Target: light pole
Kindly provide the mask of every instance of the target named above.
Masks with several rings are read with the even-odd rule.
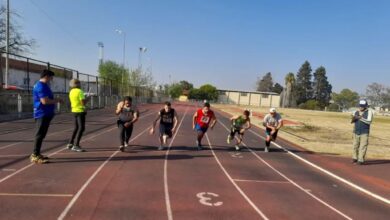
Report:
[[[104,46],[103,42],[98,42],[97,44],[99,48],[99,64],[100,66],[103,62],[104,58]]]
[[[4,78],[5,83],[5,87],[7,90],[8,86],[8,82],[9,68],[9,41],[10,35],[9,31],[10,27],[9,20],[10,22],[9,14],[10,16],[9,1],[10,0],[7,0],[7,3],[6,8],[7,6],[6,13],[6,55],[5,72],[5,80]]]
[[[125,62],[126,58],[125,58],[126,42],[126,32],[122,31],[124,30],[117,29],[114,31],[121,35],[123,35],[123,61],[122,63],[124,69],[125,67]],[[124,79],[122,78],[124,78],[123,74],[124,74],[122,70],[121,75],[121,84],[122,86],[120,87],[124,87],[123,86]],[[122,90],[123,92],[123,88],[122,88]]]
[[[147,49],[146,47],[140,47],[139,50],[139,55],[138,68],[139,72],[142,72],[142,53],[144,53],[148,50]]]

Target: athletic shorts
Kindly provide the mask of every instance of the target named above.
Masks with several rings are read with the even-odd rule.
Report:
[[[160,133],[161,136],[166,135],[171,138],[172,137],[172,133],[173,125],[160,124],[160,125],[159,129]]]
[[[245,132],[240,132],[242,128],[238,128],[232,127],[230,131],[230,136],[232,136],[233,137],[236,133],[240,135],[243,135],[244,133]]]
[[[196,124],[195,127],[196,131],[204,133],[206,133],[208,129],[208,127],[202,127],[198,124]]]
[[[276,140],[277,136],[278,130],[272,135],[271,134],[271,132],[272,130],[268,128],[267,127],[265,132],[267,136],[273,136],[272,137],[273,140]]]

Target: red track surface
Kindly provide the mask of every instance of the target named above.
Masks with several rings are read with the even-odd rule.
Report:
[[[195,150],[195,134],[191,127],[191,122],[195,107],[188,105],[178,104],[174,106],[179,113],[181,124],[173,140],[169,151],[157,151],[158,141],[157,136],[150,136],[147,131],[161,105],[146,105],[140,106],[142,117],[135,126],[130,147],[123,153],[118,151],[117,129],[115,125],[116,118],[109,109],[88,112],[87,121],[87,129],[81,145],[88,151],[83,153],[74,153],[64,148],[73,126],[72,115],[58,115],[53,122],[43,146],[45,154],[51,155],[51,164],[35,165],[29,163],[28,157],[32,150],[32,140],[35,126],[31,119],[0,124],[0,219],[182,219],[365,219],[390,219],[390,205],[356,189],[315,168],[274,146],[270,153],[263,153],[263,131],[256,127],[245,134],[244,142],[248,147],[239,152],[233,151],[231,146],[226,143],[228,120],[226,114],[218,113],[219,124],[202,140],[207,149],[200,151]],[[387,200],[390,198],[390,161],[371,161],[370,165],[362,166],[352,165],[348,159],[312,154],[279,139],[277,143],[293,153]]]

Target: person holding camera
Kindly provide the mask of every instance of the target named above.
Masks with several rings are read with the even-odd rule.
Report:
[[[139,114],[138,110],[134,107],[132,105],[132,99],[130,96],[126,96],[123,101],[119,102],[117,106],[116,113],[118,116],[119,114],[119,120],[118,118],[117,123],[120,133],[119,132],[120,141],[120,145],[121,143],[119,150],[123,152],[125,148],[129,147],[128,146],[128,143],[132,134],[133,128],[133,124],[138,120]]]
[[[372,122],[373,118],[373,112],[368,108],[368,104],[366,100],[359,100],[359,110],[355,111],[352,115],[351,123],[355,124],[354,125],[353,134],[354,140],[353,147],[352,162],[360,165],[364,164],[365,157],[368,145],[370,126]]]

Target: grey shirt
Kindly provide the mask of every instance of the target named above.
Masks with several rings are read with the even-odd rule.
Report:
[[[274,118],[271,114],[267,114],[264,118],[263,122],[264,126],[268,126],[266,125],[273,127],[278,127],[279,125],[282,121],[281,115],[279,113],[275,113]]]

